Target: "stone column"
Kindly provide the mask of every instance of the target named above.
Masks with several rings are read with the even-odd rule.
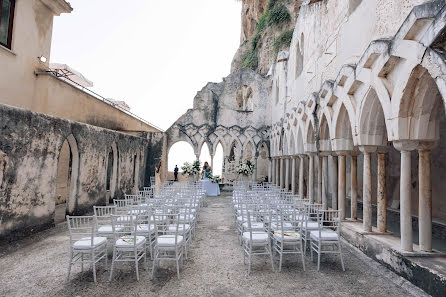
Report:
[[[290,158],[286,158],[285,161],[285,188],[288,192],[289,189],[290,173]]]
[[[337,156],[332,155],[333,171],[331,176],[332,180],[332,183],[331,183],[333,187],[332,192],[332,208],[335,210],[339,209],[338,208],[338,163]]]
[[[419,216],[418,220],[419,228],[419,245],[421,251],[432,252],[432,196],[431,173],[431,165],[430,150],[435,147],[436,143],[431,142],[429,143],[424,143],[420,144],[419,153]]]
[[[376,151],[376,147],[364,146],[360,148],[363,153],[364,157],[363,172],[363,230],[366,232],[372,232],[372,188],[371,155],[372,152]]]
[[[310,201],[310,203],[314,203],[314,159],[312,154],[309,154],[308,159],[309,157],[309,162],[308,181],[308,197]]]
[[[385,153],[378,153],[378,176],[377,199],[377,228],[379,232],[386,232],[387,218],[387,211],[386,213],[387,208],[386,185],[386,176],[385,157]]]
[[[275,172],[276,170],[275,177],[275,184],[278,186],[280,186],[280,160],[281,159],[277,158],[275,160],[276,167],[275,165]]]
[[[253,178],[253,182],[255,183],[257,182],[258,174],[258,156],[259,158],[258,154],[256,154],[255,159],[255,165]]]
[[[328,156],[323,156],[322,163],[323,178],[322,191],[322,201],[323,209],[326,210],[328,209],[328,199],[326,191],[327,191],[328,181]]]
[[[351,159],[351,219],[356,220],[357,220],[357,156],[352,154]]]
[[[269,161],[268,172],[268,182],[272,182],[273,181],[273,177],[272,176],[274,171],[273,166],[273,161],[270,157]]]
[[[302,156],[298,156],[300,157],[299,168],[299,185],[298,189],[300,198],[303,199],[304,197],[304,191],[303,187],[304,183],[304,157]]]
[[[318,190],[317,203],[322,203],[322,157],[320,156],[318,156],[318,171],[317,188]]]
[[[285,182],[284,179],[284,171],[285,167],[284,165],[285,161],[284,163],[284,159],[282,156],[280,159],[280,182],[279,184],[281,189],[285,188],[284,187]]]
[[[293,195],[297,194],[296,193],[296,158],[294,155],[291,160],[291,190]]]
[[[418,143],[413,141],[394,141],[394,147],[401,152],[400,184],[400,217],[401,239],[401,248],[403,251],[412,252],[413,250],[412,218],[411,207],[411,191],[412,187],[411,182],[411,151],[415,149]]]
[[[342,154],[338,158],[339,162],[338,167],[338,207],[341,211],[341,220],[345,220],[346,214],[346,156]]]
[[[210,155],[211,159],[211,168],[214,169],[214,155]]]

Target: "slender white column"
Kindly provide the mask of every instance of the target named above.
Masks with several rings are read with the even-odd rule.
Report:
[[[285,161],[284,163],[284,159],[282,156],[280,159],[280,182],[279,184],[281,189],[283,189],[285,184],[284,177],[284,171],[285,167],[284,165]]]
[[[322,158],[324,157],[318,156],[318,178],[317,182],[318,188],[318,192],[317,203],[322,203]]]
[[[323,161],[322,166],[323,174],[322,197],[322,201],[323,209],[326,210],[328,209],[328,199],[327,195],[328,181],[328,156],[323,156]]]
[[[293,156],[291,160],[291,190],[293,195],[297,194],[296,193],[296,157]]]
[[[401,161],[400,202],[400,215],[401,237],[401,248],[405,251],[413,251],[412,225],[411,202],[411,151],[401,151]]]
[[[338,208],[338,160],[337,156],[332,156],[332,165],[333,165],[331,177],[332,195],[332,209],[337,210]]]
[[[372,232],[372,186],[371,157],[371,153],[376,151],[376,147],[365,146],[360,148],[363,153],[364,158],[363,171],[363,230],[366,232]]]
[[[269,162],[268,171],[268,182],[272,182],[273,181],[273,177],[274,167],[273,169],[274,164],[272,159],[270,158]]]
[[[351,219],[356,220],[357,218],[357,156],[352,154],[351,159]]]
[[[304,198],[304,191],[303,187],[304,183],[304,157],[302,156],[300,156],[299,169],[299,188],[298,186],[299,194],[300,198]]]
[[[429,252],[432,251],[432,195],[430,155],[430,150],[419,150],[419,216],[418,220],[419,228],[419,245],[421,250]]]
[[[214,155],[210,155],[211,159],[211,167],[213,170],[214,166]]]
[[[346,214],[346,156],[344,155],[339,155],[338,160],[339,161],[338,168],[338,197],[339,201],[338,206],[341,211],[341,220],[345,220]]]
[[[253,178],[253,182],[255,183],[257,182],[258,174],[258,156],[256,156],[255,159],[255,165]]]
[[[286,158],[285,161],[285,188],[288,192],[289,189],[290,179],[290,158]]]
[[[314,203],[314,160],[313,155],[310,154],[308,157],[309,158],[309,162],[308,181],[308,197],[310,201],[310,203]]]
[[[275,163],[276,161],[276,165],[275,167],[276,171],[275,178],[275,184],[278,186],[280,186],[280,159],[276,158]]]
[[[386,232],[387,218],[387,207],[386,184],[386,176],[385,157],[385,153],[378,153],[378,176],[377,199],[377,228],[379,232]]]

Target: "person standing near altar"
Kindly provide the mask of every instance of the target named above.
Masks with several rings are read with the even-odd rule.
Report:
[[[201,175],[201,179],[203,180],[208,179],[211,177],[212,177],[212,169],[208,163],[209,162],[205,162],[203,168]]]

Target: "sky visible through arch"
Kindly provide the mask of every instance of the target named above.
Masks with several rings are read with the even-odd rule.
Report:
[[[73,10],[72,14],[64,14],[54,18],[52,46],[50,62],[67,64],[79,71],[94,83],[92,90],[107,98],[126,101],[132,112],[159,127],[165,130],[188,109],[192,108],[194,95],[209,81],[219,82],[230,73],[230,64],[239,45],[241,1],[232,0],[195,0],[191,1],[177,0],[166,1],[144,0],[121,1],[115,0],[70,0]]]

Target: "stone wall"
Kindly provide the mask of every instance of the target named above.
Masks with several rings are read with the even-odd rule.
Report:
[[[67,214],[79,215],[91,212],[93,205],[106,205],[107,157],[112,146],[116,148],[116,189],[112,198],[121,198],[126,193],[133,193],[145,184],[145,176],[153,175],[154,161],[161,159],[163,136],[158,133],[150,133],[143,137],[137,137],[85,124],[70,121],[5,105],[0,106],[0,240],[13,240],[52,226],[54,223],[58,161],[63,142],[67,139],[71,149],[71,181],[67,204]]]

